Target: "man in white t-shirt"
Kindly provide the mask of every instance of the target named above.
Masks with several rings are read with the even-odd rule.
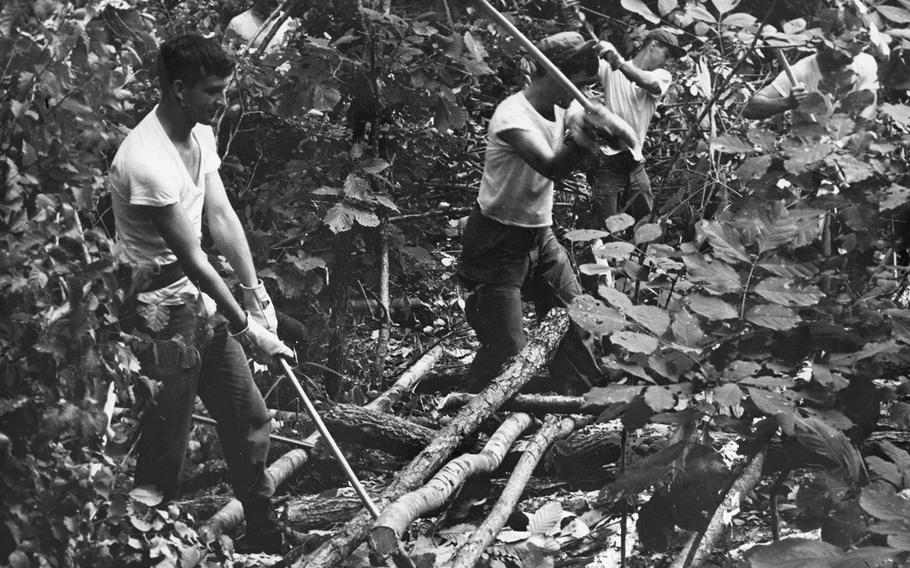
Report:
[[[862,31],[850,30],[840,30],[826,34],[819,42],[815,54],[802,58],[791,66],[795,85],[782,70],[773,81],[753,95],[743,110],[743,117],[750,119],[766,118],[798,107],[811,93],[820,91],[822,82],[827,80],[842,93],[868,93],[869,103],[857,113],[861,118],[870,119],[874,117],[876,96],[879,86],[877,61],[870,55],[861,51],[867,44],[862,39]],[[799,113],[798,121],[809,117]]]
[[[672,75],[664,66],[670,59],[685,56],[685,50],[681,48],[675,35],[664,29],[655,29],[648,33],[641,48],[631,60],[625,60],[609,42],[600,42],[598,48],[601,59],[599,73],[604,93],[604,103],[607,108],[629,123],[642,145],[659,102],[672,84]],[[625,150],[606,148],[595,156],[589,174],[592,187],[592,206],[582,220],[593,228],[602,228],[606,218],[624,210],[638,220],[649,214],[653,206],[653,195],[640,147]]]
[[[471,291],[466,301],[466,317],[481,344],[467,376],[467,389],[476,391],[485,387],[500,371],[503,363],[526,344],[522,315],[522,295],[534,301],[539,318],[553,307],[568,305],[581,291],[568,256],[551,231],[554,181],[569,173],[578,159],[594,143],[585,132],[597,123],[612,125],[616,130],[624,126],[626,138],[634,138],[628,125],[618,125],[606,109],[578,115],[567,123],[565,108],[571,98],[553,77],[539,67],[527,88],[508,97],[497,106],[487,130],[484,170],[476,207],[469,216],[462,235],[462,248],[457,274],[462,284]],[[550,365],[551,389],[567,394],[586,390],[602,376],[594,356],[582,340],[582,332],[574,323],[559,347]],[[563,32],[543,39],[538,46],[576,85],[593,79],[596,66],[593,41],[587,43],[578,32]]]
[[[270,421],[263,398],[252,379],[247,360],[237,338],[243,338],[268,357],[293,357],[293,353],[277,336],[275,311],[261,281],[257,277],[243,229],[230,203],[218,171],[220,164],[211,123],[223,99],[223,92],[234,65],[217,41],[192,34],[170,39],[159,48],[158,67],[161,96],[158,104],[130,133],[120,146],[109,171],[120,261],[131,270],[136,309],[132,317],[141,340],[135,348],[143,374],[161,383],[151,406],[142,415],[134,481],[136,486],[155,485],[167,500],[176,498],[197,393],[216,422],[235,495],[242,502],[248,528],[243,543],[249,548],[277,552],[282,539],[269,503],[275,487],[265,470],[269,446]],[[239,304],[201,248],[203,214],[216,247],[229,261],[242,286],[244,306]],[[124,314],[126,328],[131,314]]]

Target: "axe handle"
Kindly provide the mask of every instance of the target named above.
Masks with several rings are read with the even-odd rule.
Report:
[[[503,28],[527,50],[548,73],[582,105],[585,110],[591,111],[593,106],[577,86],[572,83],[561,70],[557,67],[519,30],[503,15],[485,0],[473,0],[483,12]]]
[[[774,48],[774,53],[776,57],[787,76],[791,84],[791,86],[795,86],[797,83],[791,67],[786,57],[780,48]]]

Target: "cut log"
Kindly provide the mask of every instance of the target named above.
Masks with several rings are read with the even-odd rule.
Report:
[[[575,432],[569,436],[558,441],[547,453],[544,459],[544,466],[547,472],[553,475],[561,477],[571,477],[581,472],[588,473],[599,469],[608,464],[616,463],[621,454],[621,425],[615,422],[592,424]]]
[[[377,501],[377,505],[381,510],[395,499],[423,484],[448,458],[455,449],[489,416],[528,382],[537,371],[543,368],[568,328],[569,320],[566,310],[558,309],[552,311],[536,330],[523,350],[514,356],[501,374],[461,411],[407,467],[403,469]],[[362,510],[356,517],[334,536],[301,562],[294,562],[295,568],[333,567],[353,552],[367,537],[373,520],[368,511]]]
[[[446,464],[427,484],[416,490],[402,496],[385,508],[371,530],[371,545],[380,556],[386,556],[397,550],[401,536],[417,518],[441,507],[469,477],[491,473],[500,466],[506,454],[516,440],[533,422],[529,414],[515,413],[503,422],[480,453],[462,455]]]
[[[291,499],[286,506],[284,524],[291,529],[298,531],[306,531],[316,529],[325,529],[338,524],[348,522],[363,507],[363,502],[355,495],[326,498],[320,495],[307,495]]]
[[[411,391],[435,365],[442,353],[442,348],[438,346],[417,360],[417,363],[400,376],[395,383],[378,397],[365,406],[369,409],[388,411],[405,393]],[[243,520],[243,507],[237,499],[233,499],[204,524],[200,531],[203,538],[217,539],[219,535],[238,526]],[[309,459],[309,451],[304,449],[296,449],[283,455],[269,466],[266,473],[271,476],[276,486],[284,482]],[[320,438],[317,432],[304,439],[303,443],[315,443]],[[187,563],[188,568],[197,564]]]
[[[604,406],[587,403],[583,397],[555,395],[525,394],[517,394],[501,406],[502,410],[517,412],[525,412],[535,414],[582,414],[599,415],[605,410]],[[442,412],[460,408],[469,402],[477,394],[455,392],[446,395],[438,405],[438,409]]]
[[[347,404],[336,404],[321,413],[323,420],[337,440],[352,443],[402,456],[413,456],[423,449],[436,434],[434,430],[387,413]]]
[[[752,492],[761,479],[761,475],[765,456],[765,451],[760,451],[745,466],[731,485],[722,502],[716,509],[704,531],[693,535],[672,564],[670,568],[687,568],[691,566],[700,566],[707,556],[714,548],[721,536],[732,512],[739,510],[742,498]]]
[[[492,543],[503,527],[520,499],[526,485],[547,448],[556,440],[571,433],[576,427],[576,420],[569,417],[561,418],[551,415],[546,418],[543,426],[523,453],[501,495],[488,517],[484,521],[470,536],[466,542],[458,549],[450,561],[443,566],[447,568],[471,568],[477,565],[485,548]]]

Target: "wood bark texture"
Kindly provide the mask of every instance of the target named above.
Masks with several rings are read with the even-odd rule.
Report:
[[[505,369],[480,395],[463,408],[439,434],[396,478],[376,502],[380,510],[403,494],[420,486],[442,465],[465,438],[476,430],[480,423],[498,409],[501,404],[523,387],[538,370],[542,369],[568,328],[569,320],[566,310],[558,309],[552,311],[535,331],[525,348],[510,360]],[[362,510],[354,519],[335,535],[302,561],[292,564],[296,568],[334,567],[367,538],[373,520],[368,511]]]
[[[443,568],[472,568],[477,564],[485,548],[490,545],[502,529],[521,497],[528,482],[547,448],[558,439],[571,433],[576,427],[575,419],[569,417],[561,418],[552,414],[546,418],[543,426],[522,454],[499,499],[486,519],[458,550],[449,562]]]
[[[334,525],[347,522],[360,510],[364,503],[355,495],[331,497],[327,498],[320,495],[305,495],[293,498],[287,502],[284,513],[284,524],[291,529],[299,531],[306,531],[316,529],[325,529]]]
[[[499,467],[508,451],[517,439],[534,422],[530,415],[523,413],[515,413],[505,420],[491,437],[480,453],[462,455],[449,462],[425,485],[400,497],[384,509],[371,530],[371,545],[380,556],[385,556],[397,550],[401,536],[417,518],[441,507],[469,477],[491,473]]]

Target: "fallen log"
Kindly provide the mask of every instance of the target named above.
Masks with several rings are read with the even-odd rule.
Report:
[[[539,414],[582,414],[599,415],[605,410],[605,406],[587,403],[583,397],[555,395],[525,394],[518,394],[502,405],[501,409],[514,412],[523,412]],[[454,392],[445,396],[437,406],[441,412],[461,408],[477,395],[469,393]]]
[[[545,470],[550,474],[561,477],[565,476],[570,477],[581,472],[587,473],[599,469],[608,464],[616,463],[621,454],[621,426],[615,422],[590,424],[589,425],[556,442],[546,455],[543,461]]]
[[[284,512],[284,526],[300,532],[316,529],[324,529],[334,525],[347,522],[363,507],[363,503],[357,495],[331,497],[327,498],[320,495],[307,495],[288,500]]]
[[[380,511],[395,499],[423,484],[448,458],[451,454],[465,439],[477,429],[481,422],[497,410],[502,403],[521,389],[538,370],[542,369],[568,328],[569,320],[566,310],[558,309],[552,311],[532,335],[527,345],[511,359],[503,372],[442,429],[434,440],[398,474],[392,483],[376,501]],[[368,511],[362,510],[344,528],[301,561],[293,564],[295,568],[310,568],[335,566],[348,555],[367,538],[373,520]]]
[[[501,495],[488,517],[484,521],[468,538],[444,567],[449,568],[471,568],[477,565],[485,548],[492,543],[503,527],[520,499],[524,489],[547,448],[556,440],[571,433],[577,425],[576,420],[570,417],[561,418],[551,415],[546,418],[544,425],[524,451]]]
[[[413,456],[423,449],[436,434],[436,431],[390,414],[348,404],[335,404],[322,413],[323,420],[338,440],[388,452],[396,455]]]
[[[366,406],[368,409],[389,411],[394,403],[400,400],[404,393],[411,391],[433,367],[442,355],[442,346],[437,346],[419,359],[412,367],[402,374],[394,384]],[[237,499],[232,500],[208,520],[200,530],[200,534],[205,539],[216,539],[223,533],[238,526],[243,520],[243,507]],[[309,450],[295,449],[280,457],[267,468],[266,473],[271,476],[277,487],[285,481],[309,459]],[[313,433],[302,442],[315,444],[320,437],[317,433]],[[184,563],[187,568],[197,565],[201,557],[194,563],[189,562]]]
[[[708,555],[712,551],[723,532],[728,519],[739,510],[742,498],[751,492],[760,481],[765,455],[765,451],[760,451],[743,467],[738,476],[730,486],[721,504],[717,507],[706,528],[699,533],[694,534],[686,544],[671,566],[671,568],[687,568],[693,566],[700,566]]]
[[[428,483],[416,490],[401,496],[387,507],[375,522],[370,533],[371,546],[381,556],[386,556],[397,550],[402,536],[409,526],[418,518],[441,507],[465,482],[469,477],[491,473],[499,467],[508,451],[520,435],[533,424],[533,419],[526,413],[515,413],[504,421],[492,436],[480,453],[462,455],[447,463]]]

